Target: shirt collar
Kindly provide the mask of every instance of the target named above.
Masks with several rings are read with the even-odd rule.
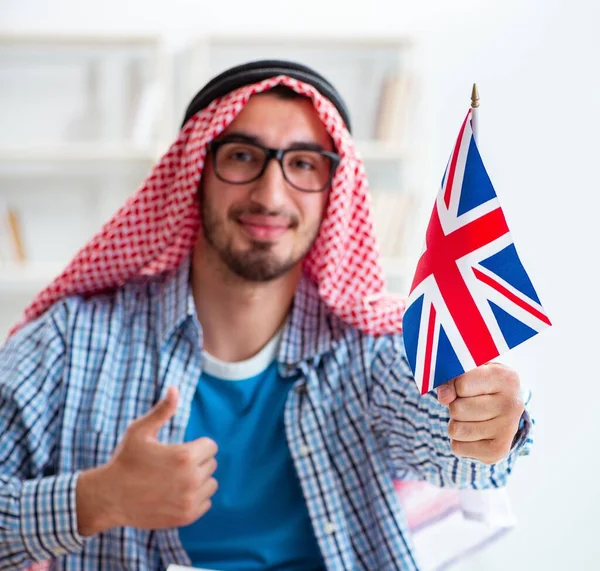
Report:
[[[190,281],[191,256],[187,255],[173,272],[168,274],[165,280],[161,282],[158,307],[160,329],[158,333],[160,348],[188,318],[197,319],[196,311],[191,290]]]
[[[304,273],[299,282],[290,313],[283,332],[278,358],[280,363],[291,370],[304,361],[315,361],[323,354],[333,349],[341,330],[339,320],[333,316],[320,297],[316,286]],[[163,346],[173,333],[189,319],[195,322],[201,338],[201,327],[198,321],[190,283],[191,256],[187,256],[175,271],[169,274],[161,284],[159,305],[159,321],[161,325],[159,333],[159,347]]]

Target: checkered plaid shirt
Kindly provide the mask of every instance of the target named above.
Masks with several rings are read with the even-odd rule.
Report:
[[[161,442],[182,442],[191,404],[201,372],[202,335],[189,287],[189,259],[174,272],[130,283],[114,292],[85,299],[76,296],[62,300],[10,338],[0,350],[0,569],[21,569],[36,560],[55,559],[56,569],[165,569],[169,563],[189,564],[189,559],[180,542],[177,529],[149,531],[118,527],[88,539],[78,535],[75,494],[79,472],[107,462],[129,423],[148,411],[164,394],[169,385],[179,386],[181,403],[174,418],[158,433]],[[503,486],[517,456],[529,448],[529,423],[525,423],[517,442],[508,458],[493,466],[452,455],[447,436],[448,410],[431,394],[420,397],[406,361],[401,335],[370,337],[345,324],[329,312],[319,298],[316,288],[305,278],[300,282],[280,347],[279,362],[281,376],[297,376],[285,407],[285,432],[327,570],[419,570],[406,520],[394,489],[394,479],[424,479],[438,486],[480,489]]]

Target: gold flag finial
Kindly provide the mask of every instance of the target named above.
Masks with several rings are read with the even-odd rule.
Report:
[[[473,83],[473,85],[471,97],[471,107],[474,108],[478,108],[479,106],[479,95],[476,83]]]

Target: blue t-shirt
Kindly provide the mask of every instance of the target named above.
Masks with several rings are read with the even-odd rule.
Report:
[[[257,569],[320,570],[324,567],[286,439],[284,425],[284,405],[291,386],[290,379],[280,378],[275,357],[279,339],[279,334],[255,357],[240,363],[224,363],[205,354],[203,371],[192,405],[185,440],[190,441],[203,436],[213,439],[219,447],[215,476],[220,487],[213,497],[211,509],[193,524],[179,529],[180,538],[194,566],[218,570],[248,571]]]

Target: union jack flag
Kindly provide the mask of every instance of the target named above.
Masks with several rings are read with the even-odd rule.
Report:
[[[495,191],[484,166],[472,132],[470,109],[462,125],[443,179],[427,229],[425,249],[418,261],[403,320],[403,333],[408,360],[422,394],[467,371],[483,364],[523,342],[551,324],[517,253]]]

